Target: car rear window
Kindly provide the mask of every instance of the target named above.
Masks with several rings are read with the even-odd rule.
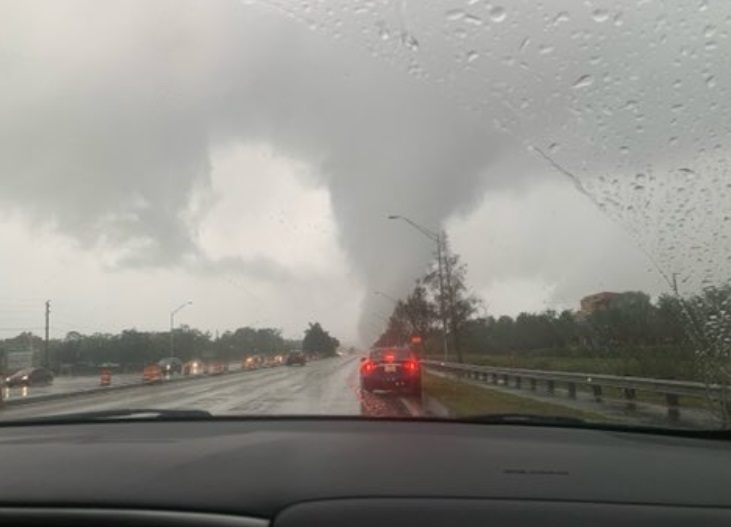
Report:
[[[406,360],[411,360],[415,358],[413,352],[407,349],[385,349],[383,350],[375,350],[371,351],[371,360],[377,361],[386,360],[388,356],[393,356],[393,360],[401,361]]]

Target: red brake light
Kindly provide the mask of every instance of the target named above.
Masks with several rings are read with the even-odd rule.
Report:
[[[363,373],[368,373],[372,372],[375,366],[373,362],[369,360],[363,362],[362,369]]]
[[[384,357],[387,362],[393,362],[395,359],[395,355],[391,354],[389,354]]]
[[[411,360],[404,362],[404,366],[403,364],[404,369],[408,372],[414,373],[418,371],[419,366],[417,362],[412,360]]]

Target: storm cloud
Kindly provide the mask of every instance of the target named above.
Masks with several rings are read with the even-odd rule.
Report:
[[[304,6],[301,2],[174,1],[74,2],[2,2],[0,11],[0,207],[34,225],[49,225],[88,251],[104,250],[117,268],[154,269],[180,267],[196,273],[237,273],[273,283],[289,281],[292,270],[257,253],[256,247],[233,247],[230,255],[213,257],[202,248],[197,229],[215,204],[211,172],[215,151],[237,145],[266,145],[280,156],[307,167],[301,175],[308,185],[327,190],[341,246],[363,287],[403,293],[422,270],[433,249],[426,240],[386,220],[387,214],[404,214],[436,230],[452,218],[466,217],[488,197],[533,188],[536,181],[567,178],[598,207],[621,223],[667,274],[690,264],[674,261],[665,239],[653,235],[669,213],[664,193],[648,184],[644,199],[630,210],[625,205],[637,195],[637,174],[665,175],[684,167],[699,175],[695,187],[704,185],[705,174],[725,171],[730,69],[722,67],[722,47],[728,47],[726,31],[709,26],[693,5],[684,17],[663,17],[659,6],[613,3],[611,8],[539,6],[524,2],[508,7],[452,2],[438,9],[421,2],[401,2],[379,7],[364,3]],[[508,278],[536,274],[535,263],[519,258],[493,274]],[[698,114],[706,115],[704,145],[697,142]],[[688,224],[678,230],[688,246],[693,226]],[[542,272],[555,282],[562,263]],[[578,292],[569,279],[557,296]],[[687,165],[691,152],[708,171]],[[367,294],[362,311],[371,311],[377,301]],[[242,208],[258,199],[254,193],[240,197]],[[717,18],[728,20],[725,6],[718,6]],[[725,202],[718,194],[706,206]],[[719,232],[720,222],[706,232]]]

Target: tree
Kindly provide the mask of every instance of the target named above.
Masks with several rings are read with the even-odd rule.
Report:
[[[458,362],[463,362],[463,356],[461,344],[461,332],[465,326],[474,316],[479,305],[479,300],[473,295],[469,293],[466,284],[467,268],[466,264],[460,262],[459,255],[449,253],[446,236],[442,234],[442,269],[443,283],[440,283],[440,277],[439,266],[425,275],[424,282],[431,290],[437,306],[443,306],[442,318],[446,321],[453,350],[456,352]]]
[[[305,331],[305,335],[302,344],[302,348],[305,353],[314,353],[323,354],[331,356],[335,355],[340,343],[336,338],[330,336],[328,332],[324,330],[318,322],[308,324],[310,325]]]

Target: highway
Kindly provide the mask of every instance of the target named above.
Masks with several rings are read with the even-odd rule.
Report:
[[[0,410],[0,420],[27,419],[42,416],[132,408],[179,409],[196,409],[208,411],[215,415],[304,415],[308,414],[327,415],[362,415],[378,417],[418,415],[418,407],[394,395],[383,394],[360,396],[358,373],[359,358],[351,356],[311,362],[304,366],[284,366],[245,372],[240,371],[218,376],[202,377],[198,379],[129,388],[106,392],[102,391],[60,399],[29,401],[21,405],[8,404]],[[90,389],[83,383],[98,386],[98,379],[86,378],[85,382],[76,384],[79,390]],[[138,382],[138,378],[126,377],[114,380],[123,383]],[[74,385],[70,382],[62,385],[63,389],[71,391]],[[17,390],[9,392],[9,401],[18,396]],[[47,393],[55,391],[50,387],[37,391]],[[36,394],[31,388],[30,398]]]

